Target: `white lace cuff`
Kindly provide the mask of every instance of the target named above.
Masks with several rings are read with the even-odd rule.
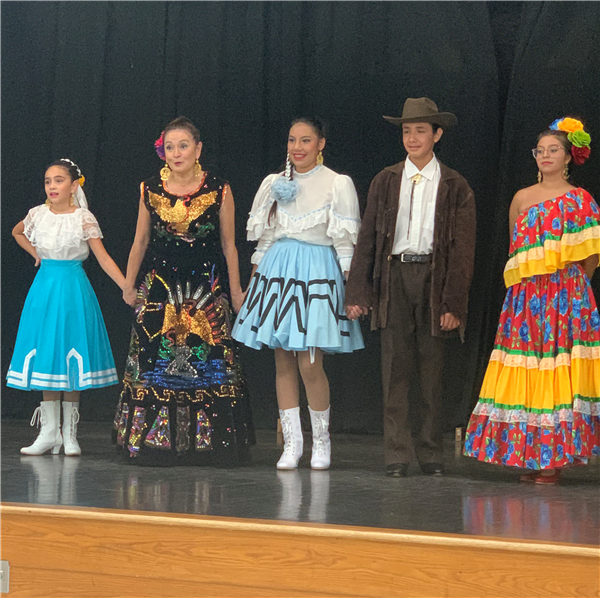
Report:
[[[253,254],[251,258],[251,263],[255,265],[259,265],[265,254],[264,252],[257,249]]]
[[[338,261],[340,265],[340,267],[343,273],[344,273],[350,270],[350,267],[352,259],[352,255],[348,256],[338,256]]]

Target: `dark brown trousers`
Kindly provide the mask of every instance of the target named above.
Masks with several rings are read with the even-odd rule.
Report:
[[[381,332],[381,349],[384,425],[384,455],[386,465],[397,463],[410,463],[413,455],[413,442],[412,433],[414,428],[414,452],[420,464],[442,463],[442,434],[441,407],[444,348],[443,339],[432,336],[430,301],[431,263],[403,263],[395,259],[391,263],[390,297],[387,325]],[[419,383],[420,393],[411,393],[411,382],[415,377]],[[416,421],[412,421],[408,411],[414,412]]]

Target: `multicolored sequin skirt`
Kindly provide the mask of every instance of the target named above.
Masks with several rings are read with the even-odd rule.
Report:
[[[28,293],[22,313],[12,359],[7,376],[7,386],[24,390],[75,391],[108,386],[119,382],[107,333],[101,311],[95,294],[80,261],[70,260],[48,260],[44,259]]]
[[[255,443],[249,398],[235,343],[231,337],[230,309],[227,297],[222,293],[218,278],[213,274],[182,282],[152,269],[140,285],[122,391],[115,415],[113,438],[119,451],[132,463],[151,465],[185,465],[238,464],[248,460],[250,446]]]
[[[274,243],[265,255],[251,280],[247,296],[233,329],[233,338],[253,349],[259,349],[264,346],[292,351],[305,351],[317,348],[329,353],[347,353],[364,348],[359,322],[349,320],[344,312],[345,281],[332,247],[311,244],[291,239],[283,238]]]

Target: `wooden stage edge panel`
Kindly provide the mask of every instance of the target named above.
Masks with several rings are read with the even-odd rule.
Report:
[[[519,597],[568,598],[600,596],[600,547],[396,530],[161,513],[3,503],[1,507],[1,559],[10,562],[10,597],[76,598],[275,597],[375,597],[379,598],[406,597],[515,598]]]

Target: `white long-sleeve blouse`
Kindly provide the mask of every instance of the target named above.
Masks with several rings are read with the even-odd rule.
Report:
[[[293,177],[298,183],[299,187],[296,199],[286,205],[278,201],[276,216],[269,221],[269,214],[274,201],[271,186],[283,173],[269,175],[263,181],[255,197],[247,225],[247,237],[249,241],[259,241],[251,260],[252,264],[259,264],[263,256],[273,243],[281,238],[291,238],[309,243],[334,247],[341,268],[344,273],[349,270],[361,223],[359,205],[356,190],[350,177],[338,174],[325,166],[317,166],[307,173],[293,173]]]

